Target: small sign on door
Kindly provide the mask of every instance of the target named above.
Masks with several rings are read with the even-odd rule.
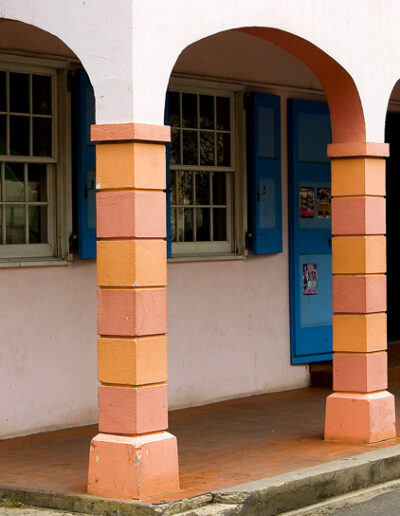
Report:
[[[317,264],[303,264],[303,295],[314,295],[318,294],[318,288],[317,284],[318,278]]]

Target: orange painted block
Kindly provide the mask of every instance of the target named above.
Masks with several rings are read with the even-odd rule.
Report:
[[[368,394],[334,393],[328,396],[326,403],[325,426],[325,440],[333,440],[359,443],[372,443],[390,439],[396,437],[395,416],[395,408],[393,395],[386,391]]]
[[[99,386],[98,391],[99,421],[99,431],[105,433],[135,435],[159,431],[164,430],[168,428],[168,393],[166,384],[139,387]]]
[[[337,236],[332,238],[332,270],[333,274],[382,273],[386,273],[386,236],[371,236]]]
[[[98,334],[105,336],[134,336],[157,335],[166,333],[167,329],[167,293],[165,288],[155,288],[151,289],[98,289]]]
[[[385,196],[385,170],[386,164],[384,159],[376,158],[350,158],[348,159],[333,159],[331,163],[332,180],[332,196],[353,196],[366,195]]]
[[[165,382],[167,379],[167,336],[156,336],[154,337],[145,337],[133,339],[101,338],[98,339],[98,378],[100,382],[113,384],[128,385],[140,385]]]
[[[98,192],[96,196],[97,210],[97,237],[102,238],[164,238],[166,235],[166,196],[164,192],[158,191],[109,191],[107,192]]]
[[[159,190],[163,190],[166,186],[166,176],[165,172],[166,162],[166,156],[165,145],[161,144],[134,142],[127,143],[103,143],[96,146],[96,186],[97,190],[104,189],[129,188]]]
[[[155,240],[103,240],[97,242],[97,283],[99,286],[120,287],[126,286],[133,287],[156,286],[164,286],[167,282],[167,266],[166,241],[159,239]]]
[[[118,499],[142,499],[175,491],[179,489],[179,476],[177,442],[175,437],[167,432],[161,432],[138,437],[100,434],[93,438],[90,446],[88,480],[88,494]]]
[[[369,275],[367,276],[334,276],[332,279],[332,307],[334,313],[361,313],[386,312],[386,275]]]
[[[170,126],[165,126],[137,123],[120,123],[118,124],[93,124],[91,127],[91,140],[108,142],[113,141],[139,141],[162,142],[170,142]]]
[[[333,390],[337,391],[367,393],[386,389],[388,380],[387,369],[387,354],[385,350],[381,352],[365,354],[351,353],[353,354],[335,353],[333,357]]]
[[[384,197],[337,197],[332,199],[332,235],[382,235],[386,233],[386,201]]]
[[[353,314],[349,315],[343,314],[337,314],[333,315],[333,351],[352,352],[370,352],[387,350],[387,315],[384,313],[358,314]]]

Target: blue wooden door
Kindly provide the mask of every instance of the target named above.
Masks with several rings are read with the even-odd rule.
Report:
[[[288,105],[289,123],[289,203],[290,225],[290,287],[291,309],[291,359],[293,364],[307,363],[332,359],[332,317],[331,258],[330,161],[327,157],[327,144],[331,142],[331,129],[328,105],[321,102],[290,100]]]

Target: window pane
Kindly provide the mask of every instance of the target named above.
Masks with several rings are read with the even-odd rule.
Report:
[[[169,101],[168,105],[169,111],[169,124],[174,127],[180,127],[180,116],[179,97],[179,93],[177,92],[169,92]]]
[[[200,95],[200,128],[207,129],[214,129],[214,97],[209,95]]]
[[[211,241],[210,234],[210,208],[196,208],[196,241]]]
[[[14,73],[10,73],[9,77],[10,91],[10,111],[18,113],[30,113],[29,104],[29,74]]]
[[[197,132],[193,131],[183,131],[183,165],[198,165],[197,142]]]
[[[215,134],[211,132],[200,132],[200,165],[211,166],[215,165],[215,161],[214,142]]]
[[[193,241],[193,209],[191,208],[183,209],[185,208],[178,208],[178,222],[179,242],[189,242]]]
[[[177,211],[176,208],[172,208],[171,211],[171,238],[172,242],[176,242],[177,240],[177,233],[176,228],[177,230],[176,211]]]
[[[170,202],[172,205],[176,205],[177,204],[176,191],[176,173],[175,171],[171,171],[170,174]]]
[[[33,156],[52,156],[52,120],[48,118],[33,118]]]
[[[43,201],[47,201],[47,168],[45,164],[29,164],[28,175],[28,201],[31,202]]]
[[[197,128],[197,95],[193,94],[183,93],[182,96],[182,127]]]
[[[48,240],[47,235],[47,206],[29,206],[29,243],[47,243]]]
[[[9,163],[5,165],[5,201],[12,201],[25,202],[24,172],[24,164],[20,163]]]
[[[6,243],[11,245],[18,244],[25,244],[25,210],[24,206],[13,206],[8,205],[6,208]]]
[[[213,205],[226,205],[226,173],[214,173],[212,181],[213,201]]]
[[[177,203],[179,205],[184,205],[193,204],[193,172],[179,172],[178,188],[177,192],[178,196]]]
[[[206,172],[199,172],[195,174],[196,190],[196,204],[205,205],[210,205],[210,185],[209,187],[210,174]]]
[[[5,154],[7,153],[6,140],[6,115],[0,115],[0,154]]]
[[[172,130],[171,134],[170,155],[170,163],[173,164],[179,164],[181,163],[180,152],[180,130]]]
[[[51,77],[47,76],[33,75],[32,78],[32,93],[33,113],[38,114],[50,115],[52,112],[52,102],[51,81]]]
[[[10,116],[10,155],[22,155],[26,156],[29,155],[29,117],[21,116]]]
[[[226,208],[213,208],[213,241],[227,241],[226,228]]]
[[[6,72],[2,71],[0,71],[0,111],[6,111]]]
[[[230,145],[230,134],[223,133],[225,134],[217,134],[217,166],[230,166],[230,154],[231,150]]]
[[[217,97],[216,101],[217,111],[217,129],[222,130],[230,130],[230,99],[227,97]]]

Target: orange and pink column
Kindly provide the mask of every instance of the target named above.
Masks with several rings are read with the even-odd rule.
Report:
[[[169,140],[169,127],[140,124],[92,125],[92,140],[98,142],[96,163],[97,203],[97,237],[98,325],[98,377],[101,384],[98,391],[99,419],[99,434],[91,441],[89,461],[88,493],[106,497],[137,499],[173,491],[179,488],[177,445],[176,438],[168,433],[167,354],[167,280],[165,199],[166,163],[165,142]]]
[[[385,199],[385,156],[389,155],[387,144],[362,143],[333,144],[328,147],[328,153],[332,158],[332,234],[333,308],[333,394],[326,399],[325,439],[370,443],[392,438],[396,436],[394,397],[387,390],[386,274]]]

